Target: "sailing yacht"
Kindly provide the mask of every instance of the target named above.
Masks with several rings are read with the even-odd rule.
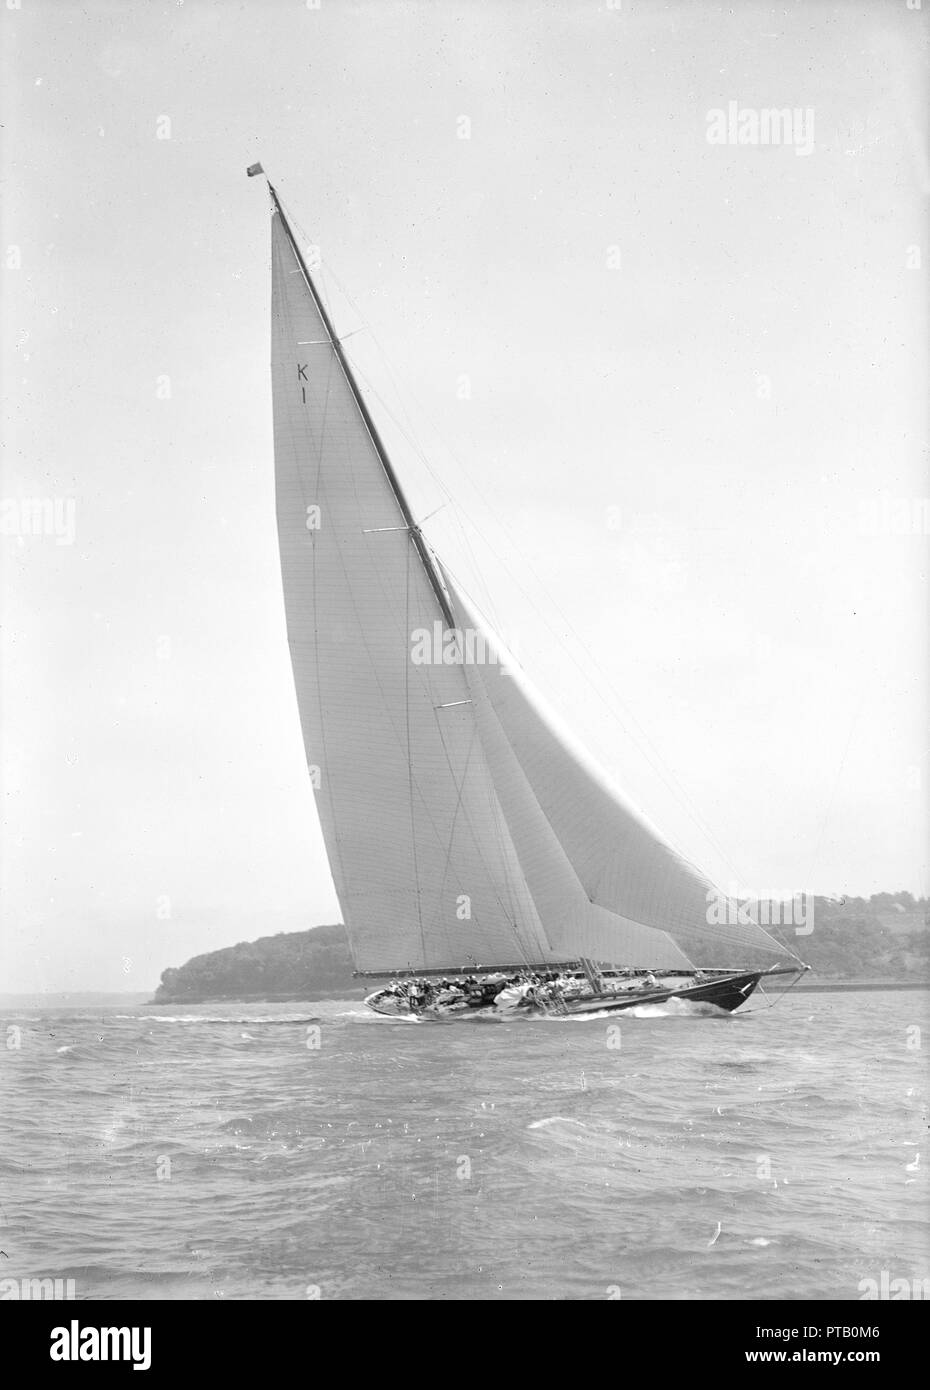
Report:
[[[671,847],[582,749],[513,664],[496,658],[501,649],[468,595],[431,549],[415,517],[276,190],[270,183],[272,261],[272,369],[276,512],[288,638],[307,765],[357,975],[384,981],[365,1001],[378,1013],[438,1018],[492,1012],[571,1014],[621,1010],[678,999],[731,1011],[743,1004],[765,976],[798,973],[807,967],[746,914],[712,914],[707,906],[720,898],[709,879]]]

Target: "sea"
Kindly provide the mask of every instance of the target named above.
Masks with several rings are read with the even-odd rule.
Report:
[[[930,993],[911,990],[824,993],[797,989],[769,1008],[759,996],[733,1016],[680,1004],[584,1019],[413,1021],[377,1017],[356,1000],[156,1006],[146,1003],[4,1009],[0,1073],[0,1297],[38,1297],[36,1279],[60,1281],[59,1292],[76,1299],[295,1300],[844,1300],[930,1296],[927,1099]]]

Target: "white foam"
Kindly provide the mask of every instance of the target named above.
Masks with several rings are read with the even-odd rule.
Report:
[[[572,1125],[586,1130],[587,1126],[583,1122],[573,1118],[557,1115],[542,1119],[532,1123],[527,1127],[531,1130],[535,1130],[556,1124],[563,1124]]]

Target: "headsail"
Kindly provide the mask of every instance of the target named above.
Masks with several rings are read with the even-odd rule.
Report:
[[[708,877],[671,847],[645,817],[620,792],[567,731],[515,665],[497,663],[465,666],[492,772],[529,886],[552,944],[563,956],[586,955],[602,960],[657,967],[730,963],[770,965],[791,954],[753,921],[736,919]],[[448,575],[444,575],[459,625],[479,631],[483,624]]]

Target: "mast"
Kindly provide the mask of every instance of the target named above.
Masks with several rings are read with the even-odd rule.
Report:
[[[384,445],[329,316],[306,265],[301,251],[274,187],[269,180],[268,186],[274,205],[318,312],[331,341],[332,346],[386,476],[440,607],[447,629],[454,629],[456,625],[445,590],[422,533],[415,519]]]

